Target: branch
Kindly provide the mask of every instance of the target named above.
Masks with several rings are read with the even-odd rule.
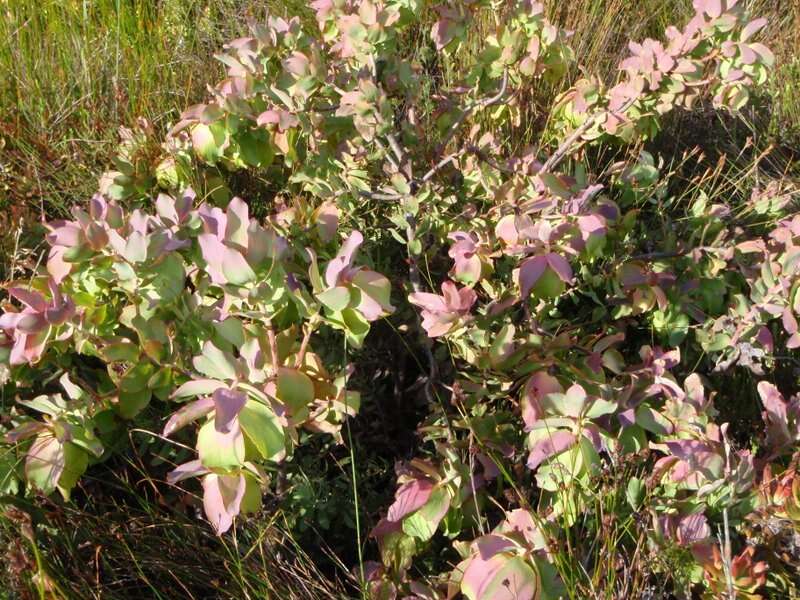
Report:
[[[454,160],[464,152],[460,151],[452,153],[444,158],[426,173],[421,180],[421,183],[424,183],[428,181],[441,169]]]
[[[608,110],[600,112],[589,118],[570,135],[564,141],[548,159],[544,164],[537,174],[542,174],[550,172],[563,160],[570,150],[573,144],[587,131],[596,124],[601,117],[606,116],[610,114],[623,113],[635,103],[639,98],[635,97],[628,100],[623,106],[616,110]]]
[[[484,151],[473,145],[469,145],[466,149],[449,154],[427,172],[421,180],[421,184],[427,182],[440,170],[448,164],[465,153],[472,154],[482,161],[487,163],[492,167],[502,172],[509,173],[513,172],[511,169],[499,164],[488,156]]]
[[[268,341],[273,371],[273,376],[277,377],[279,365],[279,360],[278,347],[274,328],[270,320],[268,321],[267,330]]]
[[[434,395],[434,387],[438,378],[438,366],[432,352],[432,341],[426,334],[421,333],[422,341],[429,369],[428,377],[425,383],[425,392],[426,398],[431,405],[435,400]],[[418,293],[423,291],[420,275],[419,266],[415,257],[409,248],[408,256],[409,260],[409,278],[414,292]],[[416,236],[416,222],[412,214],[406,214],[407,230],[407,238],[410,240]],[[423,332],[419,310],[415,310],[415,317],[417,324],[418,331]]]
[[[397,172],[402,172],[400,166],[393,156],[379,138],[375,137],[374,140],[377,146],[383,151],[387,159]]]
[[[479,148],[474,146],[470,146],[467,150],[471,153],[475,155],[481,161],[485,162],[493,168],[505,173],[512,173],[515,172],[511,169],[498,163],[493,159],[488,156],[484,151]]]
[[[305,330],[303,339],[302,339],[300,348],[296,356],[295,363],[295,369],[298,369],[302,366],[311,336],[314,330],[313,323],[309,322]]]
[[[499,91],[493,96],[481,99],[469,106],[465,108],[463,112],[449,130],[444,139],[438,146],[437,153],[443,152],[447,145],[452,139],[468,117],[476,110],[480,108],[485,108],[493,105],[499,102],[505,95],[507,90],[509,77],[508,76],[508,71],[504,71],[503,77]]]
[[[372,200],[393,201],[402,198],[402,194],[392,193],[382,193],[374,192],[360,191],[359,194],[361,197]]]
[[[466,108],[448,131],[444,139],[438,146],[437,153],[441,153],[452,139],[468,117],[477,109],[491,106],[497,103],[505,96],[508,85],[508,72],[505,70],[500,89],[495,95],[479,100]],[[450,154],[442,159],[427,172],[419,182],[424,183],[428,181],[440,170],[459,156],[465,152],[462,150]]]
[[[401,147],[394,134],[390,133],[387,136],[389,144],[397,159],[400,165],[405,168],[404,172],[409,182],[413,180],[413,173],[410,159],[408,159],[407,154]]]

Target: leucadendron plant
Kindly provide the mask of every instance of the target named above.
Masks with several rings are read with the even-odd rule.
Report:
[[[166,438],[197,421],[197,459],[175,469],[167,478],[174,483],[190,476],[203,476],[205,514],[221,534],[238,514],[258,509],[266,476],[261,464],[280,462],[292,454],[300,429],[338,436],[343,419],[359,410],[359,394],[346,388],[348,370],[325,364],[312,347],[311,338],[321,326],[346,330],[353,344],[359,344],[371,322],[391,313],[388,279],[355,261],[361,234],[353,231],[336,254],[337,211],[327,211],[325,240],[318,249],[291,246],[280,226],[250,219],[247,204],[235,197],[224,210],[197,201],[190,187],[177,198],[162,193],[154,200],[154,213],[127,210],[97,194],[86,210],[75,208],[72,220],[48,223],[47,241],[51,247],[44,274],[10,288],[10,296],[20,304],[8,304],[1,323],[10,347],[6,353],[9,366],[29,375],[48,364],[65,371],[60,380],[71,401],[57,395],[21,402],[46,416],[44,422],[17,415],[5,439],[14,443],[36,436],[25,452],[25,477],[33,487],[47,494],[57,488],[67,495],[91,458],[103,457],[104,450],[97,438],[98,421],[121,419],[131,422],[152,402],[172,403],[174,412],[163,427]],[[96,357],[107,367],[90,390],[83,390],[68,379],[78,357]],[[320,276],[317,255],[325,256],[327,291]]]
[[[189,108],[160,145],[153,142],[146,123],[126,135],[116,169],[103,175],[100,192],[70,220],[48,223],[49,256],[30,281],[13,281],[0,323],[0,359],[15,381],[31,384],[41,372],[56,374],[69,400],[56,393],[15,404],[5,438],[24,462],[28,488],[68,495],[81,473],[108,454],[103,435],[135,425],[147,407],[163,414],[163,438],[194,434],[196,456],[168,474],[172,484],[200,477],[206,516],[220,535],[259,507],[275,464],[292,458],[307,433],[335,436],[359,408],[359,393],[347,387],[351,368],[317,345],[337,338],[352,349],[363,346],[372,322],[391,316],[414,333],[427,361],[423,386],[428,412],[418,428],[420,456],[398,464],[396,497],[371,531],[378,558],[355,568],[365,594],[376,599],[526,600],[638,592],[602,570],[603,549],[616,552],[624,571],[646,552],[650,576],[667,579],[674,593],[756,597],[765,584],[777,586],[788,568],[776,557],[770,582],[755,543],[776,534],[775,522],[797,524],[798,401],[772,376],[778,349],[800,347],[800,220],[794,216],[798,190],[787,181],[757,187],[745,198],[710,198],[701,181],[684,195],[671,196],[679,182],[642,143],[657,136],[666,113],[703,106],[736,113],[766,80],[775,58],[758,37],[765,24],[736,0],[696,0],[689,24],[667,28],[663,39],[633,42],[614,82],[587,74],[555,99],[533,147],[523,144],[529,97],[541,84],[552,89],[578,68],[567,32],[548,20],[544,6],[536,1],[314,0],[317,29],[294,19],[269,18],[218,55],[227,72],[206,103]],[[711,375],[746,370],[763,405],[763,432],[745,445],[720,414],[731,399],[715,393]],[[254,173],[280,191],[265,209],[232,194],[241,173]],[[404,51],[408,36],[423,37],[445,78],[431,85],[430,67]],[[617,163],[592,164],[600,144],[614,145]],[[375,248],[392,271],[392,282],[368,259]],[[103,365],[88,378],[80,362],[87,356]],[[16,486],[16,468],[4,479]],[[591,545],[579,537],[594,530]]]

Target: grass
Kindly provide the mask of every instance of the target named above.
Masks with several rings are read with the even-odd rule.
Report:
[[[267,13],[284,15],[302,10],[304,3],[297,0],[96,0],[3,0],[0,4],[0,73],[4,73],[0,94],[0,231],[13,232],[21,223],[64,214],[74,202],[89,197],[96,189],[99,174],[108,167],[118,140],[118,127],[132,127],[140,116],[146,118],[161,132],[188,106],[204,99],[207,84],[219,79],[223,68],[212,56],[227,41],[245,33],[248,19],[262,20]],[[14,243],[13,234],[0,236],[0,255],[10,256]],[[11,266],[3,259],[0,274]]]
[[[267,12],[280,15],[305,14],[307,3],[301,0],[0,0],[0,218],[0,281],[15,273],[15,265],[34,265],[42,242],[34,225],[42,218],[60,215],[95,192],[98,177],[114,153],[120,126],[130,127],[142,116],[162,132],[185,107],[204,99],[207,83],[219,80],[222,68],[212,57],[224,42],[245,32],[247,18],[262,19]],[[0,599],[11,589],[36,597],[58,596],[84,598],[187,597],[323,599],[344,597],[348,574],[329,556],[331,568],[320,573],[317,556],[307,556],[277,515],[252,520],[236,539],[220,540],[186,508],[184,512],[168,511],[138,466],[129,464],[97,473],[112,496],[88,489],[75,506],[47,505],[30,513],[41,522],[34,537],[24,516],[5,505],[6,518],[0,518],[0,545],[7,546],[0,582]],[[705,115],[676,119],[670,123],[675,138],[694,131],[711,163],[717,161],[709,132],[753,138],[754,152],[774,146],[766,165],[775,175],[798,170],[794,158],[800,143],[800,5],[792,0],[751,0],[752,10],[770,19],[766,37],[778,60],[777,70],[755,110],[732,122]],[[691,0],[548,0],[549,15],[575,32],[571,43],[585,69],[612,81],[616,65],[626,52],[626,40],[660,35],[666,25],[683,21],[691,9]],[[381,414],[355,422],[353,432],[356,447],[377,448],[370,436],[383,441],[381,469],[363,463],[366,452],[337,457],[341,472],[331,497],[352,492],[339,484],[358,471],[361,514],[370,517],[358,528],[367,532],[373,514],[393,491],[386,467],[409,444],[388,443],[386,433],[408,435],[397,423],[386,423]],[[591,573],[576,573],[571,588],[587,597],[603,589],[612,597],[616,583],[606,571],[612,563],[565,555],[564,560],[581,559]],[[613,538],[625,536],[630,523],[627,519],[608,531],[587,524],[587,538],[596,534],[595,553],[613,553]],[[735,165],[722,176],[721,195],[735,192],[743,166]],[[598,497],[596,514],[613,513],[619,496]],[[575,69],[562,83],[565,87],[583,74]],[[375,397],[392,389],[371,383]],[[30,592],[24,592],[31,573],[39,576]],[[307,488],[321,497],[312,475]],[[319,533],[311,529],[303,538],[319,540]],[[649,582],[632,580],[640,593]],[[648,567],[637,563],[626,566],[635,572]],[[619,591],[634,597],[631,589]],[[619,491],[612,481],[607,488]]]
[[[165,499],[154,493],[155,483],[131,464],[115,464],[98,468],[98,478],[88,479],[82,486],[74,503],[65,504],[39,500],[35,504],[3,505],[4,518],[0,519],[0,537],[4,542],[2,589],[28,597],[92,599],[176,598],[199,599],[285,598],[289,600],[334,600],[345,596],[344,584],[320,571],[315,561],[305,554],[287,531],[278,511],[252,521],[232,537],[218,538],[207,528],[197,526],[196,516],[185,502],[169,499],[174,510],[165,510]]]

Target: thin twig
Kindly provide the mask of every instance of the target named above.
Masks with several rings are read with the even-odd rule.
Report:
[[[387,134],[387,139],[392,150],[401,168],[405,168],[404,173],[409,181],[413,181],[413,173],[410,159],[408,159],[406,152],[401,147],[396,137],[393,133]]]
[[[428,181],[441,169],[454,160],[464,152],[459,151],[450,154],[444,158],[427,172],[422,178],[421,183],[424,183]]]
[[[312,335],[315,328],[315,321],[311,320],[306,326],[303,339],[302,339],[300,348],[296,356],[295,363],[295,369],[300,368],[304,360],[305,354],[306,354],[311,335]]]
[[[506,94],[509,79],[508,75],[508,71],[504,71],[499,91],[493,96],[481,99],[469,106],[465,108],[463,112],[449,130],[444,139],[439,145],[437,153],[443,152],[447,145],[456,134],[467,118],[476,110],[480,108],[485,108],[493,105],[499,102]]]
[[[397,193],[380,193],[376,192],[360,191],[359,195],[364,198],[374,200],[394,201],[402,198],[402,195]]]
[[[467,150],[480,160],[486,163],[493,168],[505,173],[514,173],[513,169],[509,169],[509,168],[500,164],[495,160],[489,157],[484,151],[479,148],[475,146],[469,146]]]
[[[374,140],[376,144],[384,153],[387,159],[391,164],[396,171],[402,172],[400,166],[393,156],[377,136]]]
[[[635,97],[628,100],[623,106],[616,110],[608,110],[600,112],[589,118],[570,135],[564,141],[548,159],[537,173],[542,174],[551,172],[565,157],[569,152],[573,145],[581,136],[598,122],[601,117],[611,114],[616,114],[623,113],[635,103],[639,98]]]
[[[277,342],[275,332],[271,322],[267,326],[267,334],[273,370],[273,375],[277,376],[279,364],[279,359]]]
[[[433,404],[435,399],[433,390],[435,383],[438,378],[438,367],[431,348],[432,343],[430,337],[424,336],[423,345],[429,368],[428,378],[425,384],[425,395],[429,403]],[[409,278],[414,292],[418,293],[423,291],[420,275],[419,266],[415,257],[409,247]],[[412,214],[406,214],[407,230],[407,239],[410,240],[416,237],[416,222]],[[422,330],[421,322],[419,312],[415,311],[416,318],[419,332]]]
[[[736,597],[732,575],[732,560],[730,536],[729,519],[727,507],[723,507],[723,514],[724,537],[723,560],[724,574],[725,574],[729,598],[733,599]],[[730,458],[730,446],[725,427],[722,430],[725,454],[725,477],[728,481],[731,475]]]

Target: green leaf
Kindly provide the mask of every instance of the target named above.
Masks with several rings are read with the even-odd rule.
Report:
[[[672,433],[674,428],[672,422],[662,414],[646,405],[640,405],[637,409],[635,415],[637,425],[652,433],[659,435],[668,435]]]
[[[217,469],[228,470],[237,468],[243,465],[245,460],[245,440],[237,426],[229,433],[220,433],[215,428],[213,419],[202,426],[198,433],[196,448],[202,465],[210,469]]]
[[[388,313],[392,312],[394,308],[391,304],[391,283],[387,278],[373,271],[362,269],[356,273],[352,281],[354,286],[367,296],[379,304],[384,311]]]
[[[604,415],[613,414],[617,409],[619,405],[615,402],[606,400],[599,398],[593,402],[591,406],[586,412],[586,417],[590,419],[594,419]]]
[[[634,511],[638,510],[644,500],[646,488],[643,482],[638,477],[631,477],[628,482],[626,490],[626,498],[629,504]]]
[[[393,531],[382,538],[380,546],[381,559],[384,565],[390,566],[399,571],[407,570],[411,566],[414,556],[418,553],[417,542],[415,538],[400,531]]]
[[[15,453],[10,447],[0,447],[0,494],[9,495],[16,495],[19,490],[19,478],[17,472],[18,459]]]
[[[552,268],[547,267],[531,289],[531,293],[534,298],[550,299],[559,297],[565,290],[565,283]]]
[[[493,367],[497,368],[510,357],[514,350],[514,337],[516,330],[513,325],[505,324],[491,345],[489,352],[490,362]]]
[[[637,453],[647,447],[647,438],[643,429],[637,425],[633,425],[627,427],[620,432],[619,437],[619,443],[624,453]]]
[[[223,156],[224,150],[228,143],[228,135],[224,124],[221,120],[210,125],[201,124],[197,124],[192,127],[191,132],[192,145],[199,158],[208,163],[213,165]]]
[[[109,344],[103,347],[100,351],[102,358],[108,362],[135,362],[139,359],[140,353],[139,346],[128,341],[122,341]]]
[[[89,398],[87,393],[81,388],[73,383],[70,379],[68,373],[65,372],[59,379],[59,382],[65,391],[67,395],[71,400],[82,401],[87,401]]]
[[[576,418],[580,417],[584,409],[587,398],[584,390],[579,386],[571,386],[565,394],[557,393],[551,393],[544,396],[541,401],[543,408],[555,411],[557,414],[569,417]]]
[[[318,294],[316,296],[319,302],[332,311],[337,312],[344,310],[349,305],[351,298],[349,290],[343,286],[336,286]]]
[[[66,410],[66,405],[59,393],[51,396],[44,395],[38,396],[30,400],[18,400],[19,404],[48,415],[56,417]]]
[[[426,504],[409,516],[404,519],[402,523],[402,528],[405,533],[424,542],[432,538],[437,529],[439,524],[446,514],[450,507],[451,495],[447,487],[439,487],[433,491]]]
[[[193,359],[193,365],[197,371],[213,379],[222,380],[232,380],[236,378],[236,363],[234,357],[230,354],[219,349],[212,342],[204,342],[202,354]]]
[[[123,418],[130,419],[136,416],[142,409],[148,405],[151,397],[151,390],[148,386],[149,381],[156,368],[151,364],[146,362],[140,362],[128,371],[119,382],[118,407],[118,411]]]
[[[360,348],[363,344],[364,339],[369,332],[370,328],[369,322],[365,320],[361,313],[353,309],[349,308],[340,312],[348,342],[356,348]]]
[[[262,458],[275,462],[280,462],[284,458],[286,453],[284,432],[277,417],[271,409],[258,401],[250,400],[242,409],[239,415],[240,425],[247,438],[256,449]]]
[[[120,416],[126,419],[132,419],[142,411],[150,403],[152,392],[147,389],[132,392],[120,391],[118,398],[119,400],[118,409]]]
[[[162,303],[166,303],[171,302],[177,298],[184,289],[186,272],[182,259],[177,253],[173,252],[163,257],[159,262],[149,270],[154,274],[144,289],[152,290]]]
[[[285,403],[289,409],[290,413],[293,415],[307,411],[308,407],[313,401],[315,396],[315,392],[313,383],[309,377],[303,373],[295,369],[285,368],[278,368],[277,384],[277,395],[278,399]]]
[[[493,556],[487,560],[483,560],[478,557],[472,559],[473,563],[465,570],[461,585],[461,590],[468,600],[533,600],[539,596],[540,583],[538,574],[524,558],[501,553]]]
[[[82,449],[98,458],[102,456],[104,452],[104,448],[100,440],[95,435],[91,428],[75,427],[72,431],[72,435],[71,442]]]
[[[236,136],[242,161],[251,167],[264,168],[270,165],[273,161],[275,155],[275,151],[266,131],[262,130],[258,131],[248,131],[240,133]]]
[[[566,589],[562,581],[559,576],[558,571],[554,565],[543,558],[539,556],[534,556],[533,559],[540,578],[540,594],[537,600],[561,600],[567,597]]]
[[[62,443],[48,432],[39,435],[34,440],[27,454],[25,466],[25,475],[28,482],[47,496],[55,490],[64,467],[64,452]]]
[[[255,513],[260,509],[262,502],[262,496],[260,487],[258,481],[251,473],[243,472],[245,479],[245,492],[240,505],[240,514]]]
[[[71,442],[66,442],[63,447],[64,463],[64,468],[58,482],[58,488],[65,500],[69,500],[70,492],[74,487],[87,468],[88,464],[88,456],[86,452]]]
[[[221,322],[214,322],[213,325],[217,333],[226,341],[236,348],[241,348],[245,343],[244,328],[240,319],[233,317],[229,317]]]
[[[242,286],[256,280],[256,274],[241,253],[231,248],[224,249],[224,257],[222,263],[222,272],[228,283]]]

